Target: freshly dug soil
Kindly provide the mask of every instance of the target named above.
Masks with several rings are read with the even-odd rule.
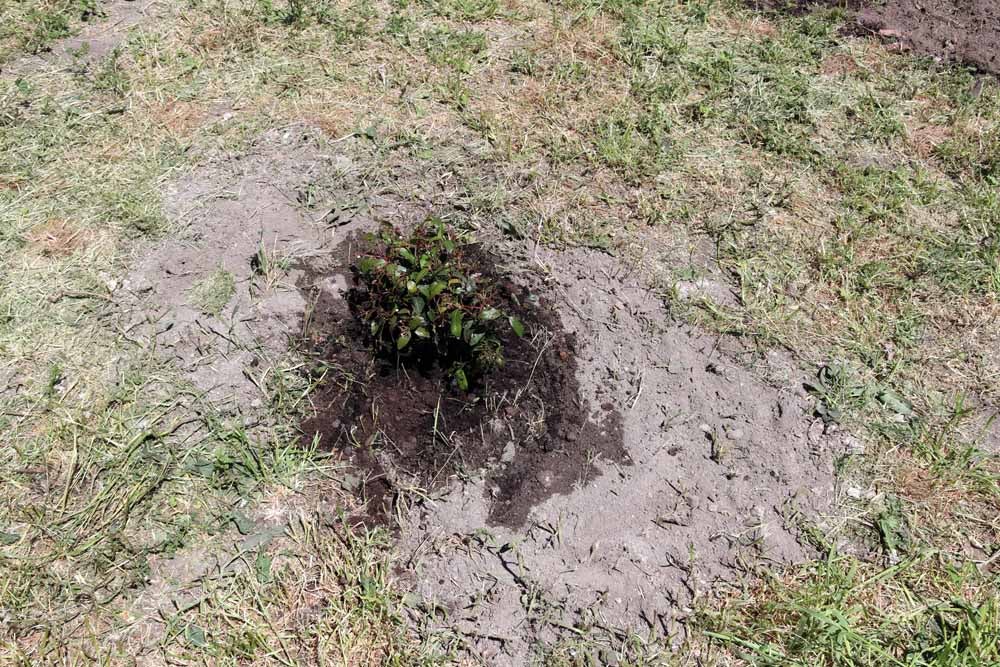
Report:
[[[364,475],[356,490],[366,503],[366,520],[381,522],[392,516],[398,491],[409,488],[438,489],[455,475],[472,476],[485,470],[491,506],[487,524],[515,527],[524,523],[533,505],[597,476],[596,460],[625,462],[620,416],[609,403],[593,415],[590,404],[579,397],[575,336],[564,333],[558,319],[544,300],[496,274],[493,258],[479,247],[467,253],[484,276],[497,282],[504,300],[501,309],[520,318],[528,331],[520,338],[506,329],[502,334],[505,366],[480,379],[467,393],[455,388],[441,367],[396,366],[373,355],[366,337],[366,325],[353,316],[349,305],[352,280],[351,266],[363,244],[355,237],[342,244],[324,265],[307,267],[297,286],[308,302],[316,304],[303,323],[302,340],[307,351],[318,361],[324,377],[313,399],[318,413],[300,425],[306,442],[319,436],[321,446],[342,452]]]
[[[952,61],[964,62],[987,72],[1000,73],[1000,0],[890,0],[884,4],[872,4],[861,9],[857,15],[858,24],[863,28],[892,39],[898,39],[901,45],[914,51]]]
[[[845,7],[853,11],[855,24],[859,32],[877,35],[896,42],[903,48],[944,60],[965,63],[985,72],[1000,74],[1000,0],[887,0],[878,2],[849,0],[758,0],[752,4],[759,8],[801,10],[818,5]]]

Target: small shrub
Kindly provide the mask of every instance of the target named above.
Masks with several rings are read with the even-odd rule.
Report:
[[[438,220],[430,219],[418,227],[407,237],[389,225],[373,240],[373,250],[361,258],[353,268],[356,285],[351,301],[356,315],[365,322],[376,352],[399,361],[409,360],[419,365],[440,365],[464,392],[476,378],[504,364],[501,323],[520,337],[524,332],[523,324],[515,317],[501,311],[496,286],[478,270],[468,244],[463,243]]]

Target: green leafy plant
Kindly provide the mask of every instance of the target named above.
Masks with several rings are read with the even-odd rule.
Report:
[[[478,376],[503,366],[502,326],[508,326],[517,337],[524,335],[524,325],[516,317],[500,310],[496,285],[479,270],[471,246],[458,238],[438,219],[428,219],[406,237],[390,225],[372,239],[373,249],[363,256],[353,268],[357,287],[350,297],[355,314],[366,323],[376,352],[398,360],[409,360],[419,365],[440,365],[464,392]]]

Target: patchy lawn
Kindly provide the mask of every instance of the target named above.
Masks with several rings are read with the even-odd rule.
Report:
[[[278,2],[20,2],[0,8],[0,500],[0,662],[7,664],[538,664],[985,665],[1000,662],[1000,433],[994,421],[1000,399],[1000,87],[995,78],[843,31],[851,16],[822,7],[784,15],[734,2],[467,0]],[[482,442],[498,449],[475,464],[446,455],[439,476],[409,477],[402,452],[456,452],[475,429],[445,431],[436,408],[420,409],[428,443],[395,441],[391,405],[372,390],[390,371],[363,357],[347,363],[331,328],[307,346],[313,315],[338,313],[351,273],[338,263],[380,221],[409,226],[433,214],[484,247],[527,305],[559,314],[530,329],[521,354],[546,370],[544,386],[529,367],[523,390],[496,388],[471,397],[443,384],[414,405],[481,401]],[[352,424],[309,428],[334,402],[353,400]],[[502,485],[529,440],[539,475]],[[555,393],[591,417],[560,420],[548,408]],[[494,522],[496,502],[517,500],[517,521]],[[363,520],[372,501],[386,503],[381,524]],[[576,467],[549,492],[567,451]],[[570,421],[596,425],[586,439],[570,434]],[[620,421],[625,457],[607,455],[614,447]]]

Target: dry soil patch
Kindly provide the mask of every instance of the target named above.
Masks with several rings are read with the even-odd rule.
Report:
[[[254,413],[266,397],[263,384],[268,367],[286,353],[290,341],[296,334],[306,306],[296,286],[292,263],[320,253],[333,244],[336,233],[299,202],[300,194],[323,173],[349,173],[353,166],[343,156],[324,152],[324,144],[317,132],[299,125],[267,132],[243,155],[216,155],[166,188],[164,207],[171,224],[178,229],[176,235],[156,243],[139,257],[122,288],[132,314],[131,330],[154,343],[161,354],[174,359],[193,384],[219,404],[246,415]],[[232,284],[217,287],[217,312],[206,312],[198,294],[213,276],[224,276]],[[262,253],[272,265],[264,272],[257,264]]]
[[[720,340],[672,322],[657,298],[627,276],[612,257],[579,251],[544,254],[555,282],[548,287],[566,330],[580,341],[578,376],[582,395],[592,405],[608,405],[621,413],[625,451],[632,465],[598,462],[603,475],[580,481],[570,493],[554,495],[533,508],[525,528],[487,527],[492,501],[488,481],[473,478],[459,481],[412,512],[404,524],[401,545],[412,583],[429,609],[445,610],[443,623],[469,637],[470,648],[488,664],[524,664],[534,648],[559,636],[566,626],[610,628],[679,636],[692,601],[721,579],[733,579],[757,565],[765,567],[804,560],[813,552],[801,539],[802,520],[815,521],[830,507],[834,496],[833,459],[848,448],[841,436],[828,433],[810,417],[811,405],[798,388],[775,388],[735,363],[720,350]]]

